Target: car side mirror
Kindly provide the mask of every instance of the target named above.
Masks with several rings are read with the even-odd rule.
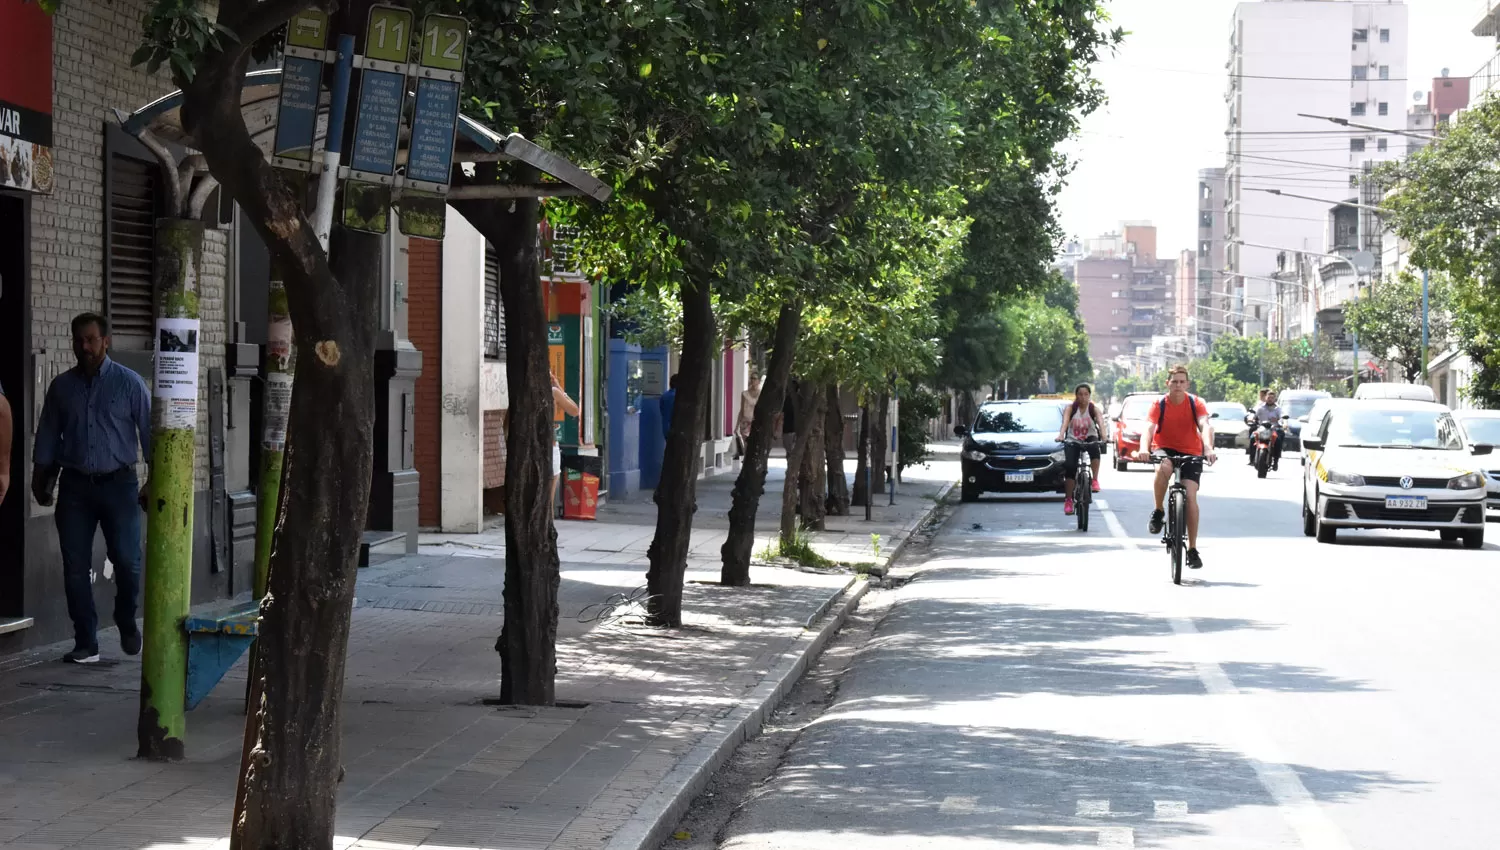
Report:
[[[960,437],[967,437],[970,433],[970,428],[966,425],[957,425],[954,429],[955,434]]]
[[[1489,455],[1493,453],[1495,446],[1491,444],[1476,444],[1472,446],[1472,453],[1477,456],[1484,455]]]
[[[1305,450],[1322,450],[1323,446],[1323,442],[1321,439],[1311,438],[1304,438],[1301,442],[1302,448]]]

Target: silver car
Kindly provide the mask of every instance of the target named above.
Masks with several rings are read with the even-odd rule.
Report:
[[[1463,429],[1470,444],[1500,445],[1500,411],[1492,410],[1462,410],[1453,412],[1454,417]],[[1485,470],[1487,481],[1487,501],[1490,521],[1500,521],[1500,458],[1494,458],[1486,465],[1493,468]]]

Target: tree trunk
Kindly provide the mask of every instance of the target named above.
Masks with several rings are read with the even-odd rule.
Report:
[[[374,360],[380,278],[380,237],[335,227],[331,247],[345,306],[339,315],[325,316],[305,310],[306,285],[287,287],[294,320],[315,354],[299,365],[288,428],[284,508],[272,556],[267,594],[262,601],[258,654],[261,696],[257,740],[245,775],[241,846],[255,850],[295,847],[328,847],[332,840],[340,763],[340,709],[357,562],[367,514],[373,456]]]
[[[367,514],[373,454],[374,360],[380,280],[379,237],[335,229],[332,248],[341,265],[336,276],[295,192],[254,145],[241,111],[240,89],[254,37],[229,41],[225,53],[200,61],[194,80],[184,91],[182,122],[215,177],[242,209],[269,249],[272,265],[283,270],[290,315],[312,356],[299,363],[297,396],[317,403],[294,405],[290,416],[282,518],[274,549],[259,635],[260,711],[250,717],[256,743],[242,768],[241,815],[233,825],[235,846],[251,850],[332,846],[339,763],[340,706],[356,566]]]
[[[699,272],[680,288],[679,295],[683,310],[683,339],[676,400],[662,464],[661,478],[653,497],[658,509],[655,534],[648,550],[648,620],[652,625],[676,628],[682,626],[682,595],[694,513],[696,509],[696,472],[701,450],[704,410],[709,401],[716,328],[707,273]]]
[[[754,529],[759,500],[763,494],[775,419],[782,409],[794,359],[796,343],[801,325],[801,302],[788,302],[782,306],[777,320],[768,369],[755,410],[742,464],[732,495],[728,532],[721,550],[721,585],[746,586],[750,584],[750,563],[754,542]]]
[[[505,496],[506,553],[504,595],[504,624],[495,646],[501,658],[500,702],[521,705],[552,705],[555,701],[556,643],[560,570],[551,500],[551,459],[555,410],[552,398],[546,332],[546,312],[541,285],[537,240],[540,207],[536,198],[514,200],[460,201],[453,205],[493,244],[499,259],[500,290],[505,314],[507,345],[507,380],[510,404],[506,434],[507,462]],[[515,180],[533,182],[538,174],[529,167],[518,167]],[[494,169],[484,169],[493,178]]]
[[[874,398],[873,403],[870,438],[871,448],[871,488],[877,495],[887,489],[886,470],[889,457],[888,446],[890,429],[888,420],[889,394],[884,392]]]
[[[268,340],[266,345],[264,407],[257,506],[256,548],[253,593],[258,600],[266,591],[275,525],[278,517],[291,391],[295,375],[295,344],[285,289],[279,272],[274,272],[268,291]]]
[[[863,507],[870,503],[868,475],[870,460],[870,447],[871,411],[866,403],[860,408],[858,441],[857,442],[857,463],[853,488],[852,505]]]
[[[850,495],[847,477],[844,467],[845,455],[843,444],[845,433],[845,424],[841,408],[838,385],[830,384],[827,391],[827,405],[825,418],[824,450],[826,461],[827,488],[826,511],[828,515],[847,516],[850,511]]]
[[[807,416],[809,412],[807,404],[815,385],[803,380],[793,398],[794,414],[797,430],[792,448],[787,454],[786,471],[783,486],[779,530],[783,548],[789,547],[794,543],[798,525],[798,513],[801,490],[801,482],[805,469],[804,461],[808,450],[811,425]]]
[[[143,602],[145,627],[138,729],[138,757],[156,760],[177,760],[184,756],[187,643],[180,624],[189,611],[192,567],[195,436],[197,429],[199,285],[202,275],[204,227],[201,222],[166,217],[156,223],[156,267],[159,310],[153,416]],[[169,351],[162,341],[171,339],[192,352],[190,375],[174,369],[183,353]]]
[[[800,504],[798,512],[804,527],[819,531],[825,530],[827,481],[824,448],[826,430],[825,423],[827,395],[825,386],[810,382],[805,385],[803,403],[806,417],[798,420],[809,424],[805,427],[807,446],[803,459],[800,480]]]

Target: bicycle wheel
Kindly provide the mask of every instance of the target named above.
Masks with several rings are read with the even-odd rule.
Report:
[[[1092,492],[1092,473],[1085,465],[1080,471],[1076,478],[1075,489],[1075,510],[1078,531],[1087,533]]]
[[[1186,526],[1185,505],[1182,493],[1174,490],[1169,496],[1168,529],[1168,545],[1170,553],[1172,579],[1174,584],[1181,585],[1185,545]]]

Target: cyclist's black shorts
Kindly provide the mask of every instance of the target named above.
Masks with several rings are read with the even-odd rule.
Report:
[[[1200,483],[1205,458],[1200,455],[1189,454],[1172,449],[1158,449],[1157,453],[1175,462],[1173,466],[1181,469],[1181,479],[1185,482],[1190,481]],[[1181,459],[1187,459],[1188,463],[1176,463]]]
[[[1092,460],[1098,460],[1101,456],[1101,446],[1097,443],[1086,446],[1075,443],[1066,443],[1064,447],[1065,455],[1065,474],[1070,478],[1076,476],[1081,453],[1086,451]]]

